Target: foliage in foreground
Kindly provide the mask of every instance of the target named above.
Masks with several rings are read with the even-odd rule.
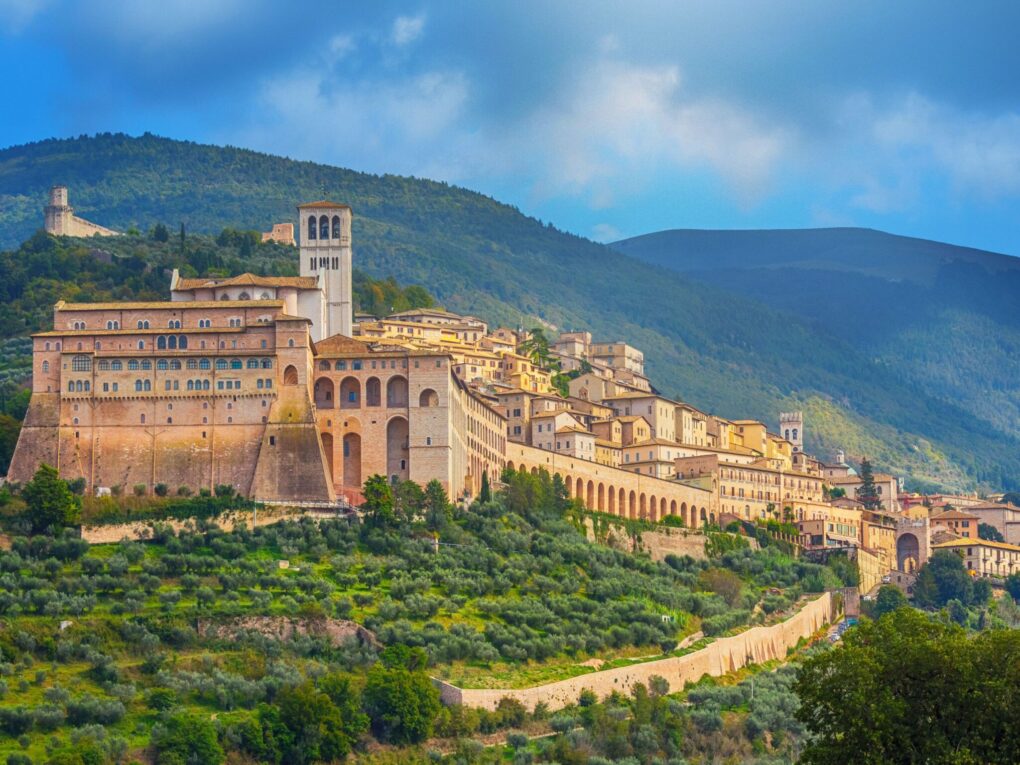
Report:
[[[1020,716],[1020,631],[990,630],[971,637],[959,626],[944,623],[914,609],[900,608],[872,622],[867,621],[845,634],[842,647],[808,659],[795,686],[800,699],[798,717],[815,736],[801,760],[809,765],[888,765],[920,763],[955,765],[1020,763],[1020,742],[1015,725]]]

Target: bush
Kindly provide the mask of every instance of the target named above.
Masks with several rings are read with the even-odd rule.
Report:
[[[147,492],[147,485],[139,483],[133,486],[133,491],[134,495],[140,497],[144,496]]]
[[[208,717],[184,713],[180,713],[167,716],[152,729],[151,741],[155,754],[155,765],[221,765],[225,759],[225,754],[218,741],[216,728]]]
[[[164,483],[157,483],[154,488],[155,494],[160,497],[164,497],[168,495],[169,487]]]

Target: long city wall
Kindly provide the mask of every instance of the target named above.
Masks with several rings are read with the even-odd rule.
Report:
[[[465,689],[434,679],[443,703],[495,710],[500,700],[505,697],[513,698],[532,711],[540,701],[554,711],[576,702],[581,692],[588,689],[603,697],[615,691],[628,694],[636,683],[648,684],[651,677],[660,676],[668,681],[670,692],[678,692],[688,682],[695,682],[705,675],[718,676],[732,672],[745,666],[785,658],[788,650],[834,620],[839,611],[831,593],[826,593],[805,606],[792,617],[775,625],[754,627],[737,635],[720,639],[693,653],[582,675],[569,679],[524,689]]]

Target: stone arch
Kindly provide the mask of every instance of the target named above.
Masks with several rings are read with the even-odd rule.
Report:
[[[407,480],[409,476],[409,427],[407,418],[397,416],[387,421],[386,433],[387,475],[391,482],[395,478],[399,481]]]
[[[639,497],[639,516],[637,516],[643,520],[648,518],[648,506],[646,494],[642,492]]]
[[[331,230],[331,239],[340,239],[341,223],[339,215],[334,215],[331,222],[332,225]]]
[[[616,490],[614,486],[610,485],[608,489],[608,501],[607,512],[611,515],[616,515]]]
[[[330,480],[333,481],[334,471],[334,456],[333,452],[334,444],[334,440],[332,434],[323,431],[320,435],[323,450],[326,458]]]
[[[897,567],[899,571],[910,573],[917,569],[920,559],[920,544],[917,536],[912,533],[907,532],[900,535],[896,540],[897,560]]]
[[[335,387],[333,381],[327,377],[319,377],[314,384],[314,401],[317,409],[327,409],[334,408],[335,404]]]
[[[675,499],[670,501],[669,513],[672,517],[677,515],[677,503]],[[682,518],[681,516],[681,520],[683,520]]]
[[[365,406],[373,407],[377,407],[381,406],[382,399],[381,394],[381,383],[379,378],[373,376],[368,378],[365,383]]]
[[[408,381],[403,375],[395,375],[388,379],[386,387],[386,406],[390,408],[406,408],[408,405]]]
[[[589,509],[595,509],[595,483],[590,479],[587,484],[587,488],[585,500],[585,506]]]
[[[659,504],[659,512],[658,519],[661,520],[667,515],[667,501],[665,497],[661,497]]]
[[[600,512],[605,512],[606,509],[605,504],[605,489],[604,484],[600,482],[597,487],[597,503],[595,508]]]
[[[360,407],[361,389],[360,381],[354,377],[348,376],[341,381],[340,390],[340,408],[355,409]]]
[[[634,490],[631,490],[629,496],[628,517],[633,520],[637,517],[637,496]]]
[[[329,219],[325,214],[319,217],[319,238],[323,240],[329,239]]]
[[[584,499],[584,484],[582,479],[579,476],[576,480],[575,490],[573,496],[583,501]]]
[[[682,519],[685,524],[692,527],[695,526],[691,519],[688,515],[688,508],[686,502],[682,502],[680,506],[680,514]]]
[[[618,492],[617,515],[621,517],[627,517],[626,494],[625,489],[621,487]]]
[[[307,237],[309,240],[313,240],[317,239],[317,230],[316,219],[314,215],[308,218],[308,224]]]
[[[506,468],[510,471],[515,472],[516,470],[514,463],[512,461],[508,461],[506,464]]]
[[[437,407],[439,404],[439,398],[437,392],[430,388],[424,388],[419,395],[419,407]]]
[[[284,369],[283,384],[286,385],[298,385],[299,381],[297,368],[293,365],[289,365]]]
[[[706,509],[702,506],[700,509],[700,516],[699,518],[701,523],[703,524],[708,521],[708,517]]]
[[[343,452],[343,482],[345,486],[360,489],[362,485],[361,470],[361,436],[357,433],[346,433],[342,438]]]

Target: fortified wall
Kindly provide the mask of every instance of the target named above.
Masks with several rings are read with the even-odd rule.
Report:
[[[50,204],[44,208],[44,226],[47,233],[58,236],[86,237],[95,236],[119,236],[120,233],[75,216],[73,208],[68,204],[68,191],[66,186],[53,186],[50,191]]]
[[[509,697],[518,701],[531,711],[539,703],[545,703],[552,711],[574,703],[584,689],[591,690],[601,698],[615,691],[628,694],[636,683],[648,684],[652,676],[659,676],[669,682],[669,692],[679,692],[687,682],[695,682],[705,675],[720,676],[750,665],[785,658],[788,650],[796,646],[801,639],[809,637],[834,620],[840,612],[832,593],[825,593],[785,621],[768,627],[755,627],[732,637],[721,638],[702,649],[680,657],[672,657],[584,675],[544,685],[523,689],[463,689],[439,680],[434,680],[444,704],[467,706],[495,710],[502,698]]]

